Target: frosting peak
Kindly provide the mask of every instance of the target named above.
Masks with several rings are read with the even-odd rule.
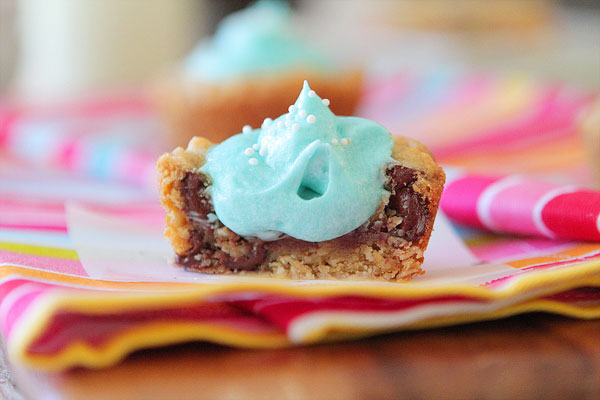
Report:
[[[305,81],[302,91],[287,113],[274,120],[266,119],[260,129],[244,128],[243,133],[234,136],[208,151],[206,163],[201,170],[212,178],[211,194],[216,214],[223,224],[240,235],[271,239],[282,233],[303,240],[317,242],[339,237],[355,229],[367,221],[375,211],[386,192],[383,187],[382,170],[387,163],[391,162],[392,138],[389,132],[377,123],[357,117],[337,117],[328,108],[329,100],[320,98]]]
[[[294,104],[289,107],[289,112],[278,118],[266,127],[264,122],[256,141],[266,154],[265,163],[273,168],[283,168],[292,160],[300,156],[300,152],[307,151],[309,146],[331,144],[332,139],[340,139],[336,131],[336,117],[309,86],[305,80],[302,91]],[[329,147],[319,146],[324,149]]]

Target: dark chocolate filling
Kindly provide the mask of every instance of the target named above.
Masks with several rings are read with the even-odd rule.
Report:
[[[409,241],[414,241],[420,238],[424,234],[428,220],[428,209],[427,204],[423,197],[414,191],[413,186],[417,179],[417,171],[406,167],[396,165],[388,169],[386,173],[390,177],[391,189],[391,196],[387,208],[395,211],[397,215],[402,216],[403,220],[391,234],[401,237]]]
[[[207,214],[213,210],[212,204],[205,191],[206,187],[202,174],[188,172],[181,182],[180,190],[184,198],[184,208],[187,213],[193,212],[199,217],[203,219],[207,219]]]
[[[234,257],[216,246],[215,230],[222,226],[219,221],[208,222],[208,214],[214,211],[210,198],[207,192],[204,176],[198,173],[188,172],[181,183],[180,188],[184,203],[184,210],[192,227],[189,238],[190,248],[184,255],[177,255],[176,263],[188,268],[208,268],[221,265],[232,270],[254,270],[266,259],[268,250],[281,246],[300,248],[317,246],[317,244],[296,239],[286,236],[276,241],[267,242],[254,238],[246,238],[233,234],[230,239],[231,244],[243,248],[244,257]],[[403,166],[395,165],[386,170],[386,174],[389,179],[386,189],[392,194],[384,211],[388,217],[399,216],[403,219],[397,226],[390,228],[385,222],[375,221],[364,225],[347,234],[332,240],[335,245],[345,247],[353,247],[360,243],[370,243],[385,242],[390,235],[402,238],[410,242],[417,240],[424,234],[428,221],[428,205],[426,199],[414,191],[413,185],[417,179],[417,171]]]

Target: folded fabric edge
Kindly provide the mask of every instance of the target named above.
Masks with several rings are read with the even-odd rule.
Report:
[[[521,304],[514,305],[485,314],[471,314],[471,313],[427,319],[397,328],[364,329],[355,327],[335,326],[323,327],[310,333],[303,344],[325,343],[363,338],[384,334],[388,334],[400,331],[413,331],[425,329],[442,328],[457,325],[496,320],[532,312],[544,312],[552,314],[581,319],[595,319],[600,318],[600,305],[593,307],[583,307],[566,304],[559,301],[534,299]]]
[[[15,360],[28,360],[27,351],[36,338],[46,329],[49,321],[60,311],[79,311],[85,313],[98,315],[122,312],[128,310],[138,310],[150,307],[180,306],[190,301],[206,298],[210,295],[225,295],[233,293],[240,293],[239,286],[237,291],[227,287],[228,290],[206,290],[194,292],[146,293],[138,293],[126,295],[108,296],[106,292],[92,294],[83,290],[52,290],[41,296],[45,301],[37,301],[22,312],[17,319],[7,341],[9,352]],[[534,294],[537,297],[565,291],[580,286],[600,285],[600,279],[597,274],[600,262],[590,262],[564,270],[547,271],[523,278],[503,292],[493,292],[489,290],[479,290],[475,287],[468,287],[463,295],[484,294],[482,297],[470,296],[483,301],[490,300],[498,300],[536,289],[542,289]],[[256,346],[273,347],[268,340],[263,344],[246,343],[248,335],[244,332],[241,339],[230,338],[225,344],[252,347]],[[212,340],[212,334],[198,331],[197,336],[192,336],[187,340],[204,339],[219,343],[219,337]],[[294,294],[298,290],[284,291],[284,295]],[[449,291],[442,291],[450,294],[455,294],[457,287]],[[312,332],[310,336],[301,341],[311,342]],[[171,343],[169,338],[165,338],[163,345]],[[561,279],[562,285],[556,285],[557,277]],[[436,291],[430,291],[429,296],[437,295]],[[399,300],[408,296],[393,296]],[[376,298],[391,298],[386,296],[372,296]],[[264,290],[265,293],[281,291]],[[334,290],[330,295],[339,295]],[[152,343],[140,346],[151,347]],[[304,296],[298,297],[311,297],[300,291]],[[548,282],[556,284],[548,287]],[[256,290],[256,286],[250,285],[252,289]],[[229,338],[225,333],[222,338]]]
[[[26,267],[4,266],[0,269],[2,281],[10,279],[12,275],[25,279],[78,289],[73,291],[68,306],[79,307],[84,311],[95,311],[101,313],[110,308],[110,312],[176,304],[186,301],[212,296],[224,296],[239,293],[277,294],[307,298],[319,296],[361,296],[385,299],[412,299],[448,295],[459,295],[486,300],[495,300],[512,297],[534,289],[543,288],[550,285],[563,291],[574,282],[592,278],[600,272],[600,259],[588,261],[570,263],[558,269],[532,272],[513,276],[501,285],[490,287],[442,282],[446,285],[428,285],[416,283],[398,283],[390,284],[378,282],[369,283],[353,281],[312,284],[308,281],[301,284],[278,279],[244,278],[234,281],[207,284],[187,283],[177,284],[165,283],[165,287],[161,289],[162,282],[128,282],[98,281],[88,278],[69,276],[68,280],[63,279],[63,275],[44,271],[32,271]],[[107,296],[107,292],[102,290],[113,286],[121,289],[113,292],[116,296]],[[73,298],[81,299],[84,303],[73,302]],[[94,285],[97,281],[103,285]]]
[[[115,364],[129,353],[144,348],[163,346],[190,341],[203,341],[243,348],[278,348],[292,345],[356,338],[394,331],[427,328],[500,318],[521,313],[535,311],[543,311],[580,318],[600,318],[600,304],[592,307],[582,307],[546,299],[530,299],[518,304],[513,304],[489,312],[477,313],[472,312],[426,318],[392,327],[380,328],[372,326],[350,326],[341,324],[333,318],[308,330],[303,338],[295,337],[293,331],[288,331],[288,337],[283,333],[254,333],[212,323],[170,322],[152,322],[141,325],[111,338],[101,347],[93,347],[81,341],[74,342],[56,354],[33,353],[29,351],[32,343],[44,332],[53,316],[60,308],[61,302],[70,298],[54,293],[50,293],[32,306],[28,313],[32,318],[23,320],[16,328],[7,343],[8,352],[12,359],[34,369],[49,371],[56,371],[76,366],[84,366],[90,368],[101,368]],[[594,284],[586,281],[585,286],[600,287],[600,278]]]
[[[297,326],[291,326],[288,335],[292,342],[306,344],[370,336],[402,330],[414,330],[434,328],[483,321],[493,320],[530,312],[544,312],[582,319],[591,319],[600,318],[600,302],[592,306],[579,306],[545,298],[534,298],[523,302],[502,307],[492,311],[478,312],[474,309],[449,315],[426,317],[403,324],[399,326],[371,327],[360,326],[362,318],[356,314],[339,315],[323,313],[309,316],[309,321],[301,321]],[[386,319],[394,319],[388,315],[385,315]],[[593,287],[600,287],[599,283]],[[352,319],[352,323],[347,323]]]
[[[162,321],[143,324],[111,338],[102,346],[94,347],[83,341],[75,341],[55,354],[34,353],[30,352],[30,347],[39,337],[45,333],[52,319],[61,309],[62,304],[70,298],[59,292],[41,295],[15,325],[12,333],[6,342],[7,351],[11,360],[32,368],[52,372],[58,371],[77,366],[92,368],[103,368],[114,364],[133,351],[148,348],[165,346],[192,341],[204,341],[224,345],[247,348],[277,348],[291,345],[284,333],[273,330],[262,332],[250,332],[222,324],[202,322],[166,322]]]

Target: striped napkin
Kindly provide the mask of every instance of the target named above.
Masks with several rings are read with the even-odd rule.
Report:
[[[5,157],[0,157],[0,327],[10,359],[35,369],[58,370],[78,365],[97,367],[109,366],[136,349],[202,339],[238,347],[277,347],[356,337],[404,329],[437,326],[501,317],[529,311],[546,311],[582,318],[600,318],[600,245],[597,227],[598,193],[569,185],[587,183],[575,129],[576,115],[594,96],[557,85],[540,84],[518,77],[493,77],[405,73],[372,83],[366,90],[360,114],[386,124],[394,133],[418,137],[429,145],[443,164],[455,168],[443,197],[442,210],[461,225],[451,226],[440,213],[426,258],[426,274],[407,284],[358,281],[307,281],[209,276],[173,268],[169,260],[171,250],[162,237],[163,212],[157,202],[154,188],[148,183],[159,148],[147,139],[161,126],[143,100],[98,104],[93,101],[57,110],[10,108],[1,113],[0,146]],[[127,125],[126,133],[113,133]]]
[[[494,232],[552,238],[571,239],[600,242],[600,192],[575,185],[563,185],[536,180],[517,175],[494,177],[460,173],[451,175],[445,187],[441,203],[442,210],[457,223]]]

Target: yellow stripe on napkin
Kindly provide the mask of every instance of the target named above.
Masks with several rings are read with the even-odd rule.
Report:
[[[14,252],[31,255],[67,259],[78,260],[79,258],[75,250],[59,248],[48,247],[17,243],[0,242],[0,250],[2,250]]]

